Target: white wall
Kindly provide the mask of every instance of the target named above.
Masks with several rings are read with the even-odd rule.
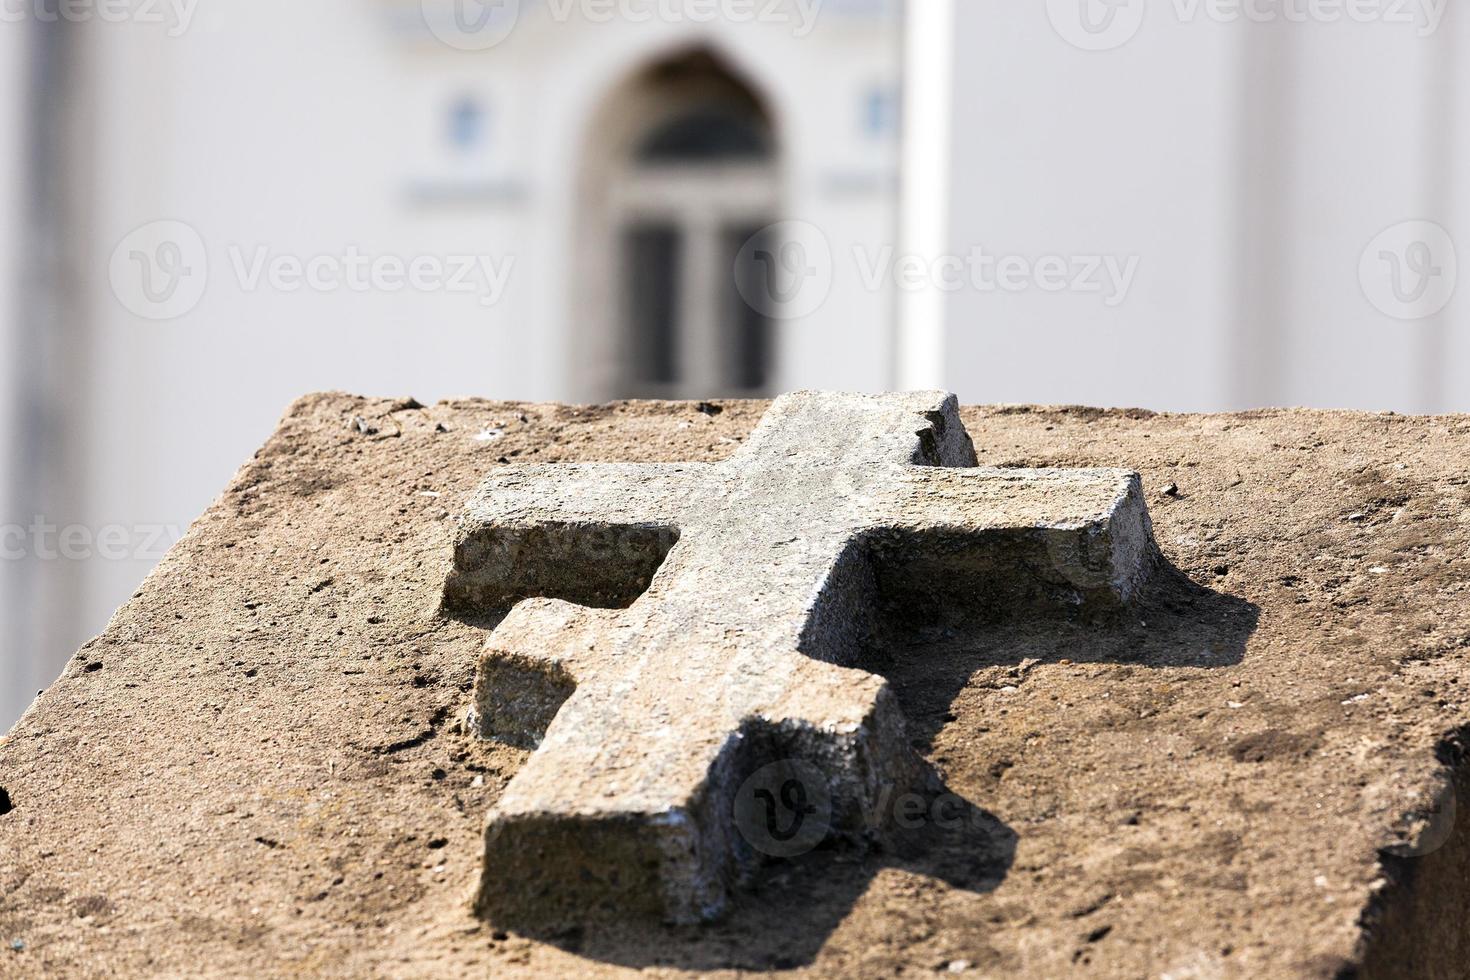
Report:
[[[963,255],[973,245],[1022,257],[1137,256],[1138,278],[1122,303],[1109,308],[1096,293],[962,290],[945,295],[946,382],[972,401],[1061,402],[1192,410],[1287,404],[1419,411],[1470,408],[1465,366],[1467,299],[1460,289],[1442,314],[1405,323],[1368,303],[1358,273],[1363,251],[1381,230],[1404,220],[1432,218],[1460,242],[1463,263],[1470,227],[1454,186],[1466,160],[1466,26],[1450,12],[1437,34],[1423,38],[1412,24],[1236,23],[1181,19],[1176,0],[1150,0],[1137,34],[1111,50],[1081,50],[1054,27],[1046,5],[977,0],[958,4],[951,169],[949,248]],[[1070,0],[1053,0],[1052,11],[1076,10]]]
[[[1427,91],[1435,93],[1437,108],[1431,112],[1431,128],[1428,135],[1430,169],[1422,209],[1427,214],[1441,214],[1458,247],[1462,285],[1446,314],[1432,321],[1422,356],[1431,373],[1435,406],[1470,411],[1470,189],[1465,178],[1470,169],[1470,20],[1463,9],[1447,17],[1436,44]]]
[[[7,25],[0,32],[0,373],[0,386],[8,384],[8,378],[16,369],[16,336],[19,326],[19,259],[23,243],[21,239],[23,208],[25,97],[27,89],[29,27],[25,25]],[[28,704],[36,689],[32,685],[30,651],[23,648],[17,635],[0,638],[0,732]],[[0,396],[0,525],[9,525],[22,521],[19,504],[13,498],[16,488],[18,402],[13,398]],[[12,577],[18,570],[18,564],[0,557],[0,589],[0,617],[11,622],[9,595],[15,591]]]

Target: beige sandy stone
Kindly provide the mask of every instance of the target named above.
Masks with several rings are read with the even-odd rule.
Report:
[[[734,455],[767,411],[766,403],[628,403],[588,407],[462,401],[433,405],[332,394],[303,398],[95,642],[89,643],[0,745],[0,976],[620,977],[928,975],[962,961],[980,977],[1459,977],[1470,954],[1470,828],[1466,751],[1470,722],[1470,420],[1294,410],[1194,416],[1074,408],[966,407],[959,412],[982,464],[996,468],[1121,468],[1141,473],[1163,564],[1118,616],[1063,609],[1008,618],[943,597],[912,596],[916,616],[884,615],[861,668],[884,677],[903,711],[911,744],[964,809],[962,825],[898,833],[883,847],[836,846],[762,863],[719,921],[693,927],[614,923],[539,935],[484,922],[471,909],[482,872],[485,822],[532,754],[461,728],[493,618],[444,616],[439,608],[461,512],[490,472],[517,464],[717,463]]]

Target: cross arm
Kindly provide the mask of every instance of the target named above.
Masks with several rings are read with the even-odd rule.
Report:
[[[617,610],[592,609],[555,599],[530,599],[516,606],[488,638],[476,672],[474,723],[481,737],[529,748],[535,748],[567,699],[584,683],[605,669],[612,656],[613,639],[620,614]]]
[[[445,586],[444,605],[454,611],[473,614],[506,608],[527,597],[548,597],[600,608],[623,608],[642,594],[678,538],[681,519],[702,486],[707,483],[710,467],[702,464],[587,464],[583,465],[535,465],[510,468],[492,476],[471,496],[456,532],[452,567]]]
[[[886,513],[899,515],[871,533],[870,547],[881,589],[901,594],[940,593],[950,601],[985,601],[1007,606],[1023,605],[1029,599],[1117,606],[1130,600],[1152,571],[1158,553],[1138,473],[1116,469],[959,469],[911,468],[899,483]]]

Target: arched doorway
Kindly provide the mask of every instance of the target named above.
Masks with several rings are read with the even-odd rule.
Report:
[[[578,294],[573,360],[576,375],[584,386],[606,397],[679,397],[754,396],[766,393],[774,370],[775,346],[771,321],[742,300],[737,284],[751,250],[742,248],[780,213],[779,147],[771,117],[763,100],[712,52],[700,48],[659,62],[635,75],[607,100],[594,123],[585,152],[579,199]]]

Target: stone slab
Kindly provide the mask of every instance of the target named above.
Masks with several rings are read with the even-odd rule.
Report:
[[[983,466],[1139,470],[1162,554],[1178,573],[1120,622],[997,620],[910,625],[886,636],[874,655],[911,725],[915,748],[971,812],[964,831],[901,842],[881,853],[836,848],[769,865],[713,926],[584,929],[534,937],[472,916],[484,821],[531,755],[463,728],[490,623],[443,616],[438,609],[460,511],[489,471],[518,463],[718,463],[745,441],[767,406],[618,405],[592,409],[466,401],[433,406],[325,394],[304,399],[123,610],[1,744],[0,975],[518,976],[716,974],[777,969],[831,977],[954,970],[981,976],[1227,977],[1455,976],[1465,960],[1470,844],[1466,839],[1464,733],[1470,724],[1469,420],[1295,411],[1200,417],[1024,407],[961,410]]]

